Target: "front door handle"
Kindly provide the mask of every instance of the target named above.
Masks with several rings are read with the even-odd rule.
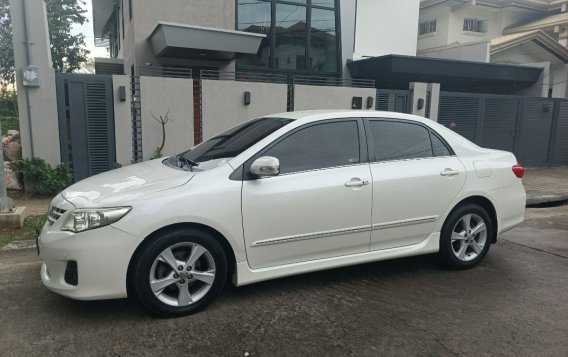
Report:
[[[450,168],[447,168],[440,172],[441,177],[442,176],[455,176],[461,173],[460,172],[459,170],[454,170]]]
[[[364,186],[369,184],[369,180],[362,180],[358,178],[352,178],[351,180],[345,183],[345,187],[359,187]]]

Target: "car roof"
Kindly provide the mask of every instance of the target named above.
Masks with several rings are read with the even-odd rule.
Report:
[[[319,120],[343,118],[359,118],[363,117],[370,118],[377,118],[392,119],[407,120],[419,122],[429,125],[433,121],[419,116],[395,112],[368,110],[340,110],[326,109],[324,110],[309,110],[279,113],[264,116],[267,117],[283,118],[297,120],[306,123]]]

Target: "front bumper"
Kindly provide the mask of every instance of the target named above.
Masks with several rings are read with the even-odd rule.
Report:
[[[139,243],[139,239],[118,229],[108,226],[79,233],[72,233],[59,230],[59,221],[52,225],[46,223],[38,240],[40,256],[43,260],[41,271],[41,279],[44,285],[50,290],[67,297],[82,300],[89,300],[123,298],[127,296],[126,282],[128,265],[133,254]],[[73,285],[66,282],[65,275],[69,262],[76,262],[77,284]]]

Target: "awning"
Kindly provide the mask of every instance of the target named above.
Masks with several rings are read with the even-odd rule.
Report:
[[[265,35],[240,31],[189,25],[165,22],[159,22],[148,38],[157,57],[187,58],[194,59],[225,60],[233,59],[239,54],[256,54]]]
[[[369,58],[351,62],[348,67],[353,78],[375,79],[377,88],[390,89],[408,89],[409,82],[441,83],[441,90],[451,91],[511,94],[520,89],[528,87],[538,81],[543,68],[524,66],[499,64],[442,59],[394,55]]]
[[[528,53],[534,56],[540,56],[548,54],[556,57],[564,63],[568,63],[568,49],[562,45],[555,39],[544,32],[539,30],[534,31],[518,33],[503,36],[496,38],[490,40],[491,50],[491,54],[506,50],[511,48],[531,42],[533,42],[546,51],[535,51],[535,53]]]

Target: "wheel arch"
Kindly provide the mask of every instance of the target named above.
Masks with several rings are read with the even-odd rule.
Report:
[[[492,201],[488,198],[484,196],[480,195],[473,195],[463,199],[457,203],[454,207],[448,214],[445,219],[444,223],[453,212],[458,208],[466,204],[474,204],[479,206],[485,209],[490,217],[494,226],[494,230],[493,235],[491,238],[491,243],[496,243],[497,239],[498,226],[498,222],[496,210],[495,206]]]
[[[207,225],[198,223],[186,222],[184,223],[178,223],[167,225],[156,230],[145,237],[140,243],[132,255],[128,264],[126,280],[127,294],[129,297],[134,296],[134,292],[132,284],[134,264],[140,253],[153,239],[161,234],[170,230],[179,229],[196,229],[210,234],[216,238],[221,245],[228,259],[228,275],[229,279],[234,273],[236,268],[236,257],[233,249],[226,237],[217,230]]]

